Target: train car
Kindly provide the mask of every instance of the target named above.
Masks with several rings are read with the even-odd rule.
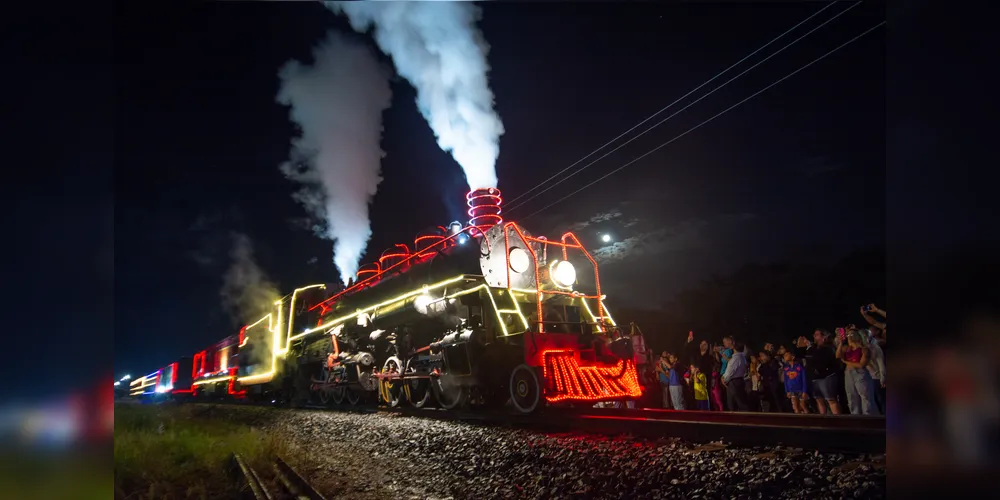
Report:
[[[448,409],[472,405],[498,408],[509,402],[517,412],[531,413],[548,404],[586,404],[637,399],[643,394],[629,336],[619,329],[606,306],[597,263],[571,232],[554,239],[534,235],[514,222],[504,222],[500,214],[501,193],[493,187],[468,193],[469,223],[433,227],[419,233],[412,242],[397,244],[383,252],[377,262],[363,265],[348,286],[317,284],[302,287],[276,301],[266,315],[244,327],[236,341],[230,338],[196,355],[190,369],[196,396],[214,394],[263,401],[311,402],[330,405],[375,402],[395,407],[404,404],[420,407],[435,405]],[[233,349],[237,358],[222,362],[224,350]]]
[[[240,345],[244,340],[245,326],[239,333],[230,336],[194,354],[191,367],[192,389],[192,396],[197,399],[216,399],[241,398],[244,394],[234,389],[239,363]]]

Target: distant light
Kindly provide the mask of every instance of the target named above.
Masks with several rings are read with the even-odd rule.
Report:
[[[131,379],[131,376],[128,374],[127,374],[121,379],[119,380],[123,381]]]
[[[465,244],[468,239],[468,236],[463,234],[458,237],[458,243],[461,244]]]
[[[116,387],[120,386],[121,382],[119,381],[115,381],[114,384],[115,388]]]
[[[607,243],[611,242],[612,238],[610,234],[606,234],[602,235],[602,241],[606,243]]]

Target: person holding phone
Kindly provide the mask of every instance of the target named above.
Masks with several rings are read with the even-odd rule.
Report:
[[[879,321],[870,314],[871,313],[877,314],[883,318],[886,318],[886,312],[873,304],[869,304],[861,307],[860,311],[865,320],[872,326],[879,329],[882,333],[884,338],[886,327],[885,321]]]
[[[873,381],[868,366],[871,357],[871,353],[862,336],[858,330],[848,330],[846,334],[846,342],[838,342],[836,358],[842,360],[845,365],[845,388],[848,398],[848,405],[852,414],[874,415],[876,412],[873,391]]]

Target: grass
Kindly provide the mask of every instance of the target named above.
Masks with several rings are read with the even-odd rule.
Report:
[[[195,405],[120,405],[115,408],[114,461],[116,499],[138,500],[181,499],[214,499],[235,497],[240,485],[230,473],[232,452],[240,454],[249,465],[260,472],[270,470],[269,465],[277,455],[286,455],[288,450],[281,440],[257,428],[274,415],[266,409],[254,409],[248,412],[215,412],[211,406]]]
[[[65,450],[47,453],[36,450],[4,450],[0,456],[0,497],[23,500],[36,500],[67,499],[94,500],[111,498],[112,486],[106,447],[96,450]]]

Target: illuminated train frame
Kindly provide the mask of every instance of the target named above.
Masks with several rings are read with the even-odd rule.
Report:
[[[233,398],[245,398],[252,387],[259,392],[286,382],[280,375],[298,355],[292,348],[328,335],[334,348],[330,360],[340,354],[337,338],[340,330],[352,320],[366,323],[378,318],[382,310],[394,311],[425,298],[423,304],[452,300],[472,293],[481,295],[483,315],[492,310],[495,316],[491,345],[506,344],[506,352],[518,351],[517,359],[505,364],[505,388],[515,409],[525,413],[535,411],[544,399],[547,403],[608,401],[641,398],[642,389],[633,359],[610,354],[609,343],[617,325],[605,306],[601,288],[598,264],[573,233],[566,232],[557,242],[528,234],[514,222],[503,222],[500,216],[500,193],[496,189],[471,191],[468,196],[470,225],[456,230],[438,226],[438,233],[417,236],[412,253],[407,245],[396,245],[373,263],[359,268],[356,282],[316,303],[306,303],[308,311],[322,315],[317,325],[295,332],[297,302],[302,292],[325,290],[326,285],[318,284],[299,288],[274,303],[274,310],[241,329],[235,345],[224,340],[212,348],[241,350],[248,342],[263,335],[270,339],[270,349],[261,363],[263,372],[240,374],[240,367],[212,363],[212,370],[206,370],[207,350],[199,351],[192,360],[189,379],[177,380],[180,367],[177,362],[131,383],[130,395],[144,395],[159,392],[197,396],[210,394]],[[331,318],[339,300],[375,286],[382,280],[432,258],[437,253],[471,237],[478,238],[485,253],[493,252],[502,240],[506,278],[501,285],[488,283],[485,275],[463,274],[417,287],[393,297]],[[372,364],[370,376],[376,382],[379,401],[395,406],[402,398],[426,400],[412,395],[419,381],[429,381],[437,391],[445,372],[409,372],[412,359],[445,351],[444,342],[462,341],[460,331],[416,350],[406,360],[392,356],[384,363]],[[579,306],[581,333],[560,332],[546,316],[546,301]],[[576,290],[577,277],[569,253],[579,253],[593,266],[593,294]],[[312,376],[310,390],[315,393],[329,390],[350,391],[343,381]],[[530,272],[534,286],[518,287],[512,274]],[[468,402],[468,393],[448,398],[448,402]],[[324,375],[339,367],[332,360],[324,366]],[[523,305],[533,303],[526,317]],[[172,378],[170,385],[162,382],[164,376]],[[590,336],[590,344],[582,343],[585,336]],[[550,249],[557,258],[549,260]],[[450,407],[439,397],[442,406]]]

